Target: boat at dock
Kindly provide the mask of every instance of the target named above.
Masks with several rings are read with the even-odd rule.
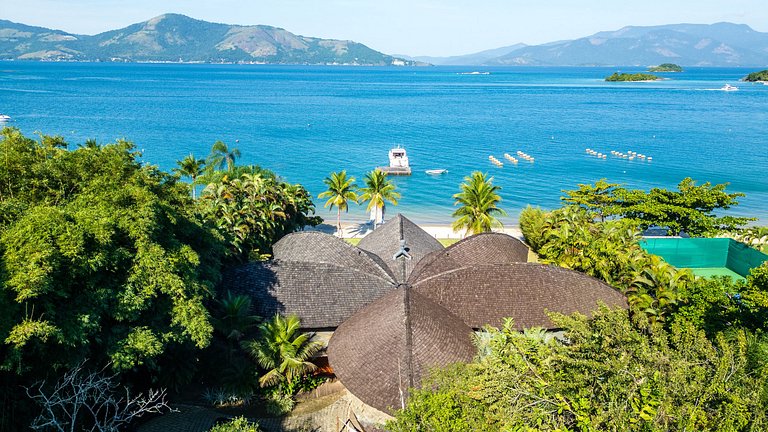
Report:
[[[378,169],[388,175],[411,175],[411,170],[408,157],[405,149],[398,146],[389,150],[389,166],[378,167]]]
[[[425,173],[429,175],[439,175],[447,173],[449,171],[446,169],[430,169],[425,171]]]

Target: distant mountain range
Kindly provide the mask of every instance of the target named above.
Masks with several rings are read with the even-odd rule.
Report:
[[[125,28],[106,32],[92,36],[72,34],[57,30],[31,26],[0,20],[0,59],[63,61],[118,61],[244,63],[309,64],[382,65],[417,65],[414,61],[397,58],[381,53],[357,42],[299,36],[283,29],[264,25],[244,26],[211,23],[176,14],[165,14],[145,22],[134,24]]]
[[[418,59],[437,65],[486,65],[490,66],[507,65],[534,66],[644,66],[673,63],[685,66],[738,66],[765,67],[768,63],[768,33],[758,32],[746,25],[727,23],[709,24],[678,24],[643,27],[625,27],[617,31],[600,32],[590,36],[574,40],[567,40],[532,46],[520,44],[463,56],[445,57],[404,57],[414,60]]]
[[[764,67],[768,65],[768,34],[756,31],[746,25],[728,23],[706,24],[677,24],[643,27],[625,27],[616,31],[600,32],[584,38],[533,45],[518,44],[461,56],[443,57],[415,57],[386,55],[357,42],[299,36],[280,28],[262,25],[244,26],[211,23],[176,14],[165,14],[145,22],[91,36],[74,34],[0,20],[0,59],[67,61],[115,61],[310,64],[380,65],[457,65],[586,66],[644,66],[673,63],[685,66],[737,66]]]

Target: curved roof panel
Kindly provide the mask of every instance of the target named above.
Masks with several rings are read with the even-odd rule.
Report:
[[[278,261],[270,263],[249,263],[227,273],[221,285],[226,289],[251,296],[255,313],[263,317],[269,317],[275,314],[294,314],[300,317],[302,328],[316,329],[336,327],[360,309],[386,293],[394,289],[395,285],[387,278],[381,277],[346,266],[342,263],[335,264],[289,261]]]
[[[394,279],[387,266],[377,257],[363,250],[356,247],[337,237],[319,232],[313,231],[305,231],[286,235],[273,245],[274,259],[281,261],[292,261],[312,263],[341,265],[374,275],[391,279],[394,283]]]
[[[442,250],[431,253],[417,264],[410,276],[409,281],[427,278],[448,271],[469,266],[491,264],[502,264],[527,261],[528,253],[528,247],[518,239],[506,234],[498,233],[484,233],[468,237]]]
[[[442,366],[461,361],[471,361],[476,351],[471,339],[472,330],[457,317],[445,309],[409,288],[402,286],[360,310],[340,326],[330,340],[327,353],[335,374],[350,391],[367,404],[382,411],[391,412],[402,407],[410,388],[418,387],[430,368]]]
[[[505,317],[512,317],[518,329],[533,327],[553,328],[553,324],[546,315],[546,311],[567,314],[577,312],[590,316],[600,301],[611,307],[628,307],[625,296],[614,288],[597,279],[575,271],[553,266],[531,263],[512,263],[470,266],[448,271],[426,278],[421,278],[413,282],[414,289],[455,314],[471,327],[480,328],[487,324],[500,326]]]
[[[361,239],[358,245],[359,248],[370,252],[380,257],[388,266],[399,282],[404,282],[408,278],[416,263],[431,252],[444,249],[442,245],[434,237],[400,214],[398,214]],[[401,250],[401,240],[405,240],[407,251],[412,259],[396,259],[392,258]]]

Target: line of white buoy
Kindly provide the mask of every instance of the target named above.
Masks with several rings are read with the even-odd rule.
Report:
[[[534,158],[528,154],[521,151],[518,151],[516,152],[519,157],[526,160],[530,162],[534,162]]]
[[[594,156],[601,159],[606,159],[607,157],[608,156],[600,152],[598,152],[589,148],[587,148],[586,151],[586,153],[592,156]]]
[[[625,153],[614,150],[610,150],[610,154],[618,158],[630,160],[634,160],[636,159],[645,161],[649,162],[653,160],[653,158],[649,156],[642,154],[629,150]],[[597,151],[587,148],[586,153],[592,156],[602,159],[607,159],[607,155]]]
[[[518,159],[514,157],[507,153],[504,153],[504,157],[511,162],[511,163],[516,164],[518,163]]]
[[[490,155],[489,158],[490,162],[499,167],[503,167],[503,163],[496,158],[492,155]]]

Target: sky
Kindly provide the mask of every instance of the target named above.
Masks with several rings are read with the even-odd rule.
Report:
[[[768,8],[763,0],[646,0],[639,2],[604,0],[279,0],[0,0],[0,18],[31,25],[54,28],[77,34],[94,34],[127,26],[168,12],[179,13],[207,21],[244,25],[265,24],[283,28],[298,35],[353,40],[388,54],[444,56],[466,54],[519,43],[535,44],[582,37],[604,30],[615,30],[628,25],[653,25],[679,23],[712,23],[726,21],[749,25],[756,30],[768,33]]]

